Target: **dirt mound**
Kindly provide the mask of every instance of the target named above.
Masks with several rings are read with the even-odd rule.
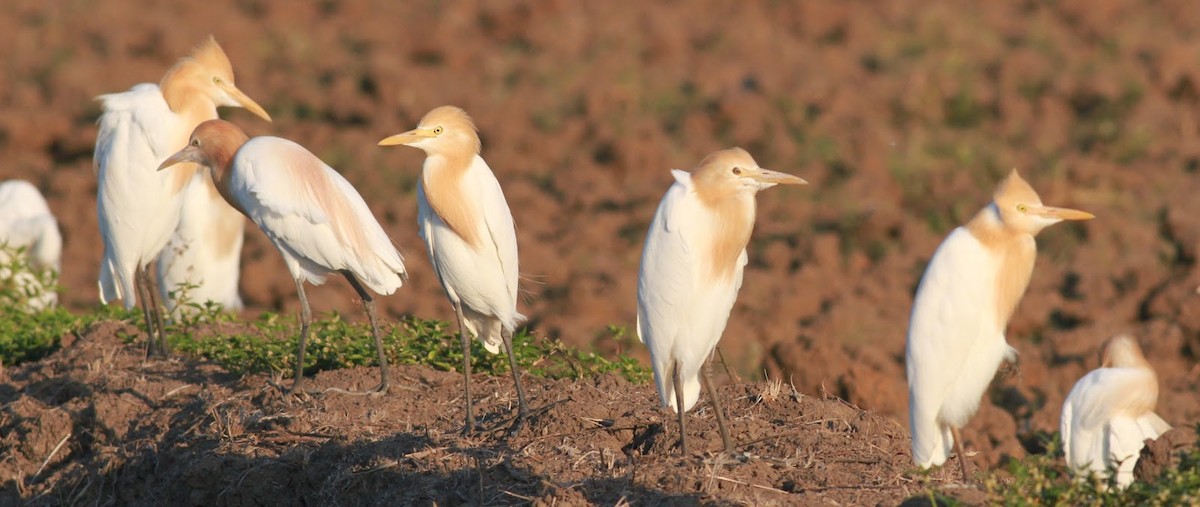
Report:
[[[509,378],[477,376],[478,393],[491,393],[477,403],[482,426],[499,430],[468,437],[458,435],[462,425],[461,376],[422,367],[397,367],[392,371],[400,386],[381,398],[329,395],[287,403],[262,376],[236,378],[215,367],[186,360],[144,362],[142,346],[126,344],[127,325],[106,322],[91,329],[48,358],[4,371],[0,428],[6,452],[0,463],[0,504],[246,505],[311,503],[353,505],[539,503],[649,504],[838,502],[844,504],[895,503],[922,488],[904,475],[909,466],[907,433],[895,422],[836,400],[805,396],[780,383],[741,384],[722,389],[739,455],[723,456],[711,411],[703,406],[689,417],[689,436],[697,453],[682,457],[675,448],[678,436],[673,416],[658,409],[652,385],[633,385],[612,374],[582,381],[526,379],[535,415],[515,438],[501,437],[516,401]],[[373,368],[325,372],[312,380],[311,387],[365,388],[378,379]]]

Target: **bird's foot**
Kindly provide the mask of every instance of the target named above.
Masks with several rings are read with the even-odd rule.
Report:
[[[1021,373],[1019,363],[1015,362],[1003,362],[998,372],[1001,379],[1019,378]]]
[[[474,420],[470,418],[466,423],[460,431],[460,435],[465,437],[477,433],[480,429]]]
[[[512,424],[510,425],[505,434],[506,438],[510,438],[518,434],[528,416],[527,412],[519,412]]]

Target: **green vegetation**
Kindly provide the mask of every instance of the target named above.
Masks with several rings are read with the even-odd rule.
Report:
[[[296,318],[267,312],[252,322],[240,322],[213,303],[199,304],[187,297],[188,287],[172,292],[179,304],[168,326],[169,341],[176,352],[206,358],[235,373],[261,373],[278,372],[285,376],[294,371],[295,350],[299,327]],[[10,365],[43,357],[57,348],[62,336],[82,330],[97,322],[109,320],[126,321],[144,329],[140,312],[124,310],[112,305],[101,307],[93,314],[75,315],[60,307],[39,311],[27,311],[22,303],[38,295],[14,282],[14,273],[32,272],[22,261],[16,260],[0,269],[0,363]],[[621,357],[611,360],[593,353],[570,349],[559,341],[537,338],[522,329],[514,337],[514,346],[519,366],[530,374],[552,378],[583,378],[613,371],[634,382],[643,383],[649,380],[651,372],[631,358]],[[421,364],[444,370],[455,370],[461,366],[462,352],[456,330],[443,322],[408,317],[381,327],[385,351],[392,364]],[[334,313],[313,322],[305,362],[305,373],[377,363],[369,326],[365,323],[351,323]],[[489,354],[476,339],[472,342],[472,370],[503,375],[508,372],[507,354]],[[125,337],[130,342],[141,339],[140,334]],[[37,273],[50,281],[54,273]]]
[[[1006,472],[997,472],[988,476],[983,484],[990,498],[989,503],[1008,505],[1066,505],[1111,506],[1134,505],[1200,505],[1200,446],[1180,452],[1180,467],[1167,469],[1152,482],[1135,482],[1122,491],[1100,480],[1072,480],[1068,474],[1057,437],[1047,444],[1047,453],[1033,455],[1023,460],[1009,462]],[[1195,430],[1200,434],[1200,424]]]

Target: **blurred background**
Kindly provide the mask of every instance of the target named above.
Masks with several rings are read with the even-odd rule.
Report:
[[[997,381],[964,436],[992,462],[1039,449],[1038,436],[1057,429],[1060,405],[1075,380],[1098,364],[1102,341],[1122,331],[1138,336],[1163,385],[1159,413],[1176,426],[1200,420],[1200,272],[1195,261],[1200,243],[1200,10],[1190,1],[843,2],[644,1],[628,4],[568,1],[294,1],[8,0],[0,22],[0,179],[27,178],[45,193],[65,235],[62,302],[77,312],[95,308],[100,254],[91,156],[99,111],[95,96],[158,80],[169,67],[211,32],[231,58],[238,86],[273,115],[269,124],[238,108],[221,112],[251,134],[284,136],[307,147],[354,183],[406,257],[411,283],[381,302],[389,317],[454,318],[416,234],[415,184],[424,155],[416,149],[375,147],[378,139],[411,128],[432,107],[454,103],[472,113],[517,223],[529,325],[536,334],[575,346],[646,358],[634,332],[636,277],[644,233],[675,168],[690,168],[711,151],[734,145],[748,149],[763,167],[798,174],[813,184],[763,192],[744,285],[720,347],[731,368],[745,378],[780,377],[804,393],[836,395],[907,424],[904,344],[912,293],[939,240],[987,203],[1001,176],[1017,168],[1047,202],[1095,212],[1096,221],[1054,226],[1043,233],[1033,280],[1009,327],[1008,341],[1021,352],[1021,375]],[[297,310],[294,286],[278,254],[256,227],[247,227],[241,288],[249,313]],[[314,311],[360,316],[345,283],[309,290]]]

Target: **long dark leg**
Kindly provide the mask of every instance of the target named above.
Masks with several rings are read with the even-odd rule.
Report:
[[[517,416],[515,420],[508,430],[508,435],[515,435],[519,430],[528,414],[527,405],[520,378],[520,373],[513,348],[512,337],[512,332],[505,330],[502,325],[501,333],[508,354],[510,365],[518,398],[519,407]]]
[[[156,332],[150,312],[150,301],[147,293],[145,275],[145,271],[139,268],[134,271],[135,278],[135,282],[134,286],[137,293],[136,297],[141,300],[139,305],[142,310],[148,338],[147,347],[147,358],[160,355],[159,344],[157,339]]]
[[[474,431],[475,427],[470,386],[471,369],[470,354],[470,336],[466,333],[464,316],[461,307],[461,303],[455,302],[454,305],[459,328],[460,339],[463,351],[464,394],[466,405],[466,423],[462,433],[466,434]]]
[[[703,367],[703,371],[701,377],[704,387],[712,403],[716,416],[720,433],[725,451],[731,453],[735,450],[729,435],[723,409],[719,401],[718,393],[714,387],[711,378],[711,370],[713,359],[711,355]]]
[[[150,311],[151,315],[158,330],[158,336],[160,344],[159,349],[164,356],[169,355],[170,349],[167,339],[167,334],[165,329],[164,320],[161,310],[156,273],[157,274],[156,261],[145,266],[144,278],[149,295]]]
[[[371,325],[375,348],[377,352],[380,370],[381,382],[379,386],[373,390],[373,394],[386,394],[390,386],[390,380],[388,371],[389,367],[381,339],[373,298],[362,286],[361,284],[353,274],[343,271],[343,275],[357,292],[361,299]]]
[[[311,312],[301,280],[295,280],[299,298],[302,306],[301,311],[301,332],[299,338],[295,369],[294,381],[291,388],[288,393],[289,396],[296,394],[303,380],[303,375],[305,348],[308,335],[311,318]]]
[[[672,366],[672,377],[676,401],[676,407],[678,423],[680,430],[680,446],[681,454],[688,455],[688,450],[686,440],[686,432],[684,402],[684,397],[680,375],[681,364],[677,359]]]
[[[961,466],[962,475],[964,483],[970,484],[971,480],[968,471],[967,455],[964,449],[964,445],[958,428],[951,427],[951,430],[957,455]]]

